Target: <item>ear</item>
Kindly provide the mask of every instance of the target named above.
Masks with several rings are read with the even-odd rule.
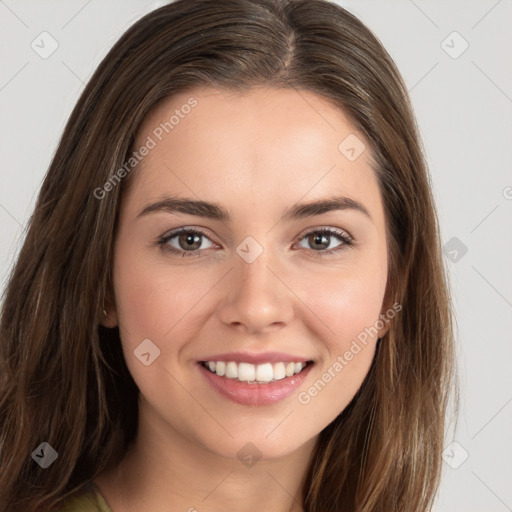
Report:
[[[398,302],[393,300],[393,298],[386,295],[379,317],[379,325],[384,324],[380,330],[379,328],[378,337],[380,338],[384,337],[389,331],[394,318],[402,308],[402,307]]]
[[[386,335],[389,330],[390,326],[390,321],[385,319],[387,318],[385,312],[387,310],[384,310],[379,317],[379,321],[381,319],[384,324],[383,328],[379,330],[378,334],[378,338],[382,338]]]
[[[100,308],[99,317],[99,323],[103,326],[107,328],[112,328],[118,326],[118,319],[116,305],[109,300],[105,299],[105,309]]]

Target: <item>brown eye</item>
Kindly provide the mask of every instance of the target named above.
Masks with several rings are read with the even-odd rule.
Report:
[[[204,241],[209,239],[204,233],[196,229],[189,229],[181,228],[172,232],[160,239],[158,243],[165,251],[184,256],[200,256],[202,251],[208,249],[208,247],[200,249]],[[211,247],[213,245],[210,240]]]
[[[189,233],[185,234],[181,234],[177,236],[179,246],[185,250],[191,250],[198,249],[201,245],[202,239],[202,235],[198,235],[194,233]]]
[[[322,233],[320,234],[313,234],[309,235],[308,240],[308,242],[313,249],[327,249],[330,244],[330,236]]]
[[[351,237],[343,231],[326,228],[322,228],[322,229],[311,231],[305,235],[301,240],[307,239],[308,248],[323,255],[337,252],[353,245],[353,241]],[[333,239],[337,239],[341,243],[332,248],[331,244]]]

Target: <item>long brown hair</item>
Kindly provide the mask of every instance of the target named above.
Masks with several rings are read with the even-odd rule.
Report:
[[[325,0],[179,0],[147,14],[124,33],[98,67],[73,110],[41,188],[21,251],[13,268],[3,298],[0,329],[0,502],[3,510],[50,510],[78,487],[120,461],[137,434],[138,390],[124,362],[118,328],[108,329],[98,324],[103,302],[112,300],[112,253],[122,191],[133,174],[104,194],[93,193],[114,177],[132,153],[138,127],[152,108],[163,99],[199,84],[243,92],[257,86],[310,90],[344,111],[368,141],[375,156],[375,171],[384,203],[389,247],[388,284],[385,301],[403,306],[379,344],[370,370],[356,396],[341,414],[322,431],[304,482],[303,505],[307,512],[421,512],[430,510],[439,484],[447,405],[455,385],[452,308],[442,256],[438,223],[428,171],[406,88],[390,56],[372,32],[346,10]],[[58,452],[58,460],[43,470],[30,455],[44,441]]]

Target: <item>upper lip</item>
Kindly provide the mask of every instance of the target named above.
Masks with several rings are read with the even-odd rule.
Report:
[[[227,362],[232,361],[239,363],[244,362],[255,364],[286,362],[295,362],[312,361],[311,358],[294,355],[282,352],[267,352],[261,353],[239,352],[230,352],[205,357],[198,360],[198,362],[219,361]]]

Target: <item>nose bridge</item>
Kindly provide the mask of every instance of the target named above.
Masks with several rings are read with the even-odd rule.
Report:
[[[252,261],[247,261],[242,257],[235,263],[235,274],[234,278],[240,280],[240,291],[250,294],[262,294],[273,296],[275,292],[275,285],[274,280],[276,279],[274,274],[271,270],[272,260],[275,261],[268,247]]]
[[[269,325],[288,322],[291,317],[292,306],[287,288],[278,277],[275,268],[280,267],[269,247],[258,249],[252,240],[248,240],[238,246],[233,270],[230,274],[228,287],[219,311],[222,321],[228,324],[244,325],[247,330],[254,331],[263,329]],[[239,250],[244,248],[246,252]]]

